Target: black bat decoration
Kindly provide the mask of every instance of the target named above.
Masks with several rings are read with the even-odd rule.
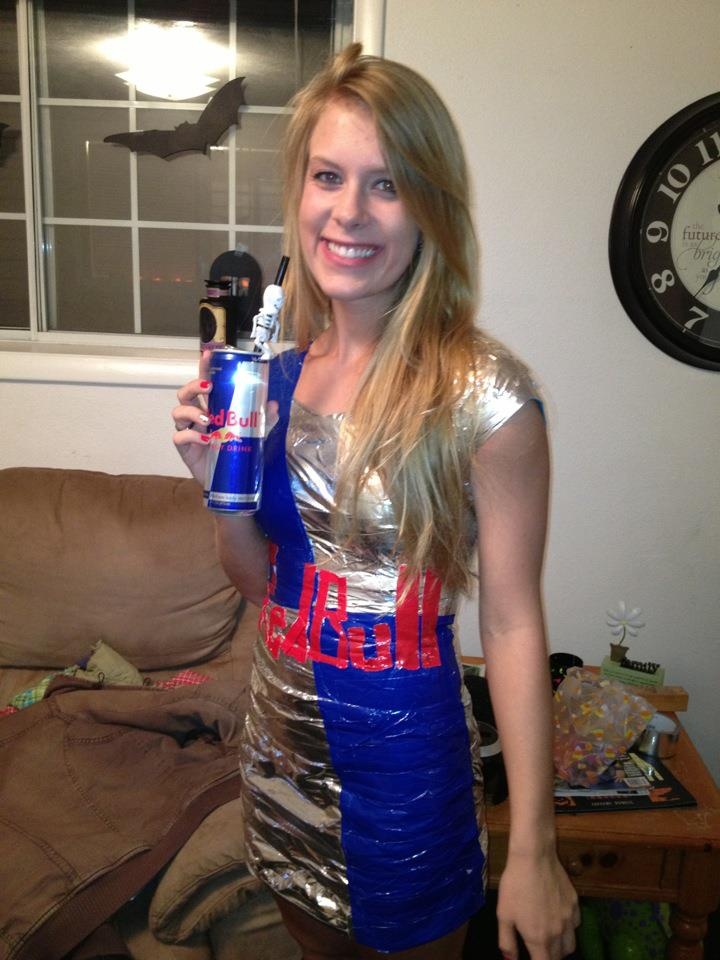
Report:
[[[121,144],[133,151],[151,154],[166,159],[183,152],[194,151],[206,152],[208,146],[215,145],[233,123],[239,123],[238,108],[246,103],[243,86],[245,77],[238,77],[228,82],[216,93],[205,107],[196,123],[184,122],[172,130],[149,130],[114,134],[104,138],[104,142]]]

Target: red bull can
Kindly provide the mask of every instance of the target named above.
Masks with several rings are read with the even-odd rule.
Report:
[[[251,514],[257,511],[261,492],[269,364],[267,359],[261,359],[260,354],[229,349],[214,350],[210,363],[210,378],[214,386],[208,397],[209,435],[209,451],[207,479],[205,493],[206,505],[211,510],[227,514]]]

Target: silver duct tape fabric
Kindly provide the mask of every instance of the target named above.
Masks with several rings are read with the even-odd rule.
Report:
[[[454,645],[452,622],[456,599],[428,574],[401,603],[402,577],[393,551],[398,532],[391,505],[376,479],[365,489],[360,507],[364,535],[362,549],[349,549],[336,542],[331,521],[338,447],[343,441],[343,416],[319,416],[293,401],[285,446],[290,487],[315,561],[304,570],[304,600],[294,607],[281,606],[269,595],[263,610],[251,681],[251,700],[242,755],[247,850],[252,870],[276,892],[308,912],[380,950],[399,950],[436,938],[460,925],[482,904],[487,840],[483,814],[480,743]],[[467,391],[457,411],[457,427],[481,443],[536,393],[523,367],[504,353],[491,357],[482,378]],[[468,513],[468,527],[474,537],[474,517]]]

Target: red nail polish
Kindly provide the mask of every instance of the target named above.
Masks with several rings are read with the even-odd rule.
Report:
[[[210,438],[208,435],[204,434],[200,434],[202,441],[206,443],[209,442]]]
[[[206,380],[202,380],[200,383],[200,387],[204,389],[210,386],[210,382]]]

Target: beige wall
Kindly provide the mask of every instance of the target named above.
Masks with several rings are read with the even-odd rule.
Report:
[[[450,105],[465,138],[476,190],[482,257],[482,323],[531,362],[545,390],[554,456],[554,486],[546,581],[547,613],[552,649],[573,651],[596,663],[609,649],[605,610],[623,599],[644,609],[647,625],[630,650],[636,659],[661,661],[671,682],[683,684],[691,694],[686,723],[716,775],[720,775],[717,693],[720,682],[720,607],[718,603],[720,523],[720,375],[680,364],[654,348],[630,323],[615,295],[607,267],[607,229],[615,189],[630,157],[648,134],[677,109],[717,89],[717,0],[489,0],[387,0],[386,53],[419,69],[432,80]],[[99,386],[94,363],[55,367],[53,358],[0,353],[0,403],[4,412],[0,466],[23,464],[74,466],[118,472],[185,472],[169,441],[174,385],[192,370],[194,360],[111,371],[111,385]],[[467,604],[460,617],[464,650],[479,652],[475,610]]]
[[[720,772],[717,700],[720,677],[720,374],[684,366],[653,347],[632,325],[614,293],[607,262],[607,230],[615,191],[626,165],[640,144],[662,121],[687,104],[718,89],[718,33],[720,10],[715,0],[572,0],[387,0],[385,54],[415,67],[433,82],[449,104],[464,137],[475,186],[482,264],[481,322],[532,364],[546,392],[554,460],[554,487],[546,579],[547,616],[552,648],[577,652],[589,662],[598,662],[609,649],[605,610],[623,599],[644,609],[647,625],[630,649],[636,659],[661,661],[670,682],[683,684],[691,693],[687,724],[717,776]],[[468,605],[461,616],[463,647],[477,650],[476,610]]]

